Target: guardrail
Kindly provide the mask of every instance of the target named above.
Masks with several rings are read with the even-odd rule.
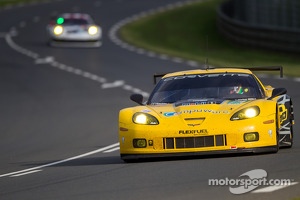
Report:
[[[222,3],[219,7],[217,11],[217,25],[219,30],[222,35],[231,41],[237,44],[250,46],[257,48],[265,48],[278,51],[300,52],[300,29],[295,29],[284,27],[277,27],[265,25],[255,25],[244,22],[241,20],[234,19],[232,16],[230,16],[234,8],[233,1],[227,1]]]

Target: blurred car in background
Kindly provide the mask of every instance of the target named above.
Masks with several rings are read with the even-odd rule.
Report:
[[[50,39],[49,40],[49,46],[70,47],[98,47],[101,45],[101,41],[102,31],[100,26],[96,25],[94,21],[90,15],[82,13],[64,13],[51,19],[47,27]]]

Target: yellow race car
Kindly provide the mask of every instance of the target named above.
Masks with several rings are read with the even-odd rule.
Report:
[[[294,121],[292,101],[285,88],[275,88],[264,85],[252,71],[261,71],[280,70],[282,77],[282,67],[262,67],[258,68],[221,68],[215,69],[211,68],[176,72],[162,75],[154,75],[161,78],[145,103],[141,94],[131,94],[131,99],[140,105],[123,109],[119,113],[119,138],[121,159],[128,161],[152,157],[184,156],[214,154],[241,153],[277,152],[280,147],[292,147],[293,141],[293,127]]]

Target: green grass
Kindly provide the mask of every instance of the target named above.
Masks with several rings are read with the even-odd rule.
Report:
[[[275,52],[258,49],[250,49],[246,47],[241,47],[233,44],[226,40],[218,33],[216,25],[216,9],[222,0],[211,0],[206,2],[199,2],[169,11],[145,17],[139,20],[126,25],[121,28],[121,38],[126,41],[140,47],[154,51],[196,61],[202,63],[208,58],[209,64],[218,67],[243,67],[281,65],[284,67],[284,74],[290,76],[300,76],[300,60],[296,54],[280,52]]]

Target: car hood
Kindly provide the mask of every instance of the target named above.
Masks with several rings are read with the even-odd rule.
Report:
[[[69,30],[67,31],[78,30],[83,30],[87,29],[90,25],[64,25],[64,27],[63,25],[64,29]]]
[[[177,102],[173,104],[157,105],[148,105],[146,110],[143,111],[151,113],[154,112],[157,117],[162,118],[175,118],[173,117],[180,118],[186,120],[193,120],[193,119],[197,120],[206,119],[212,117],[216,117],[220,118],[220,119],[224,117],[229,118],[236,112],[244,107],[250,106],[250,104],[253,105],[254,100],[203,100],[199,101],[195,100],[185,101]]]

